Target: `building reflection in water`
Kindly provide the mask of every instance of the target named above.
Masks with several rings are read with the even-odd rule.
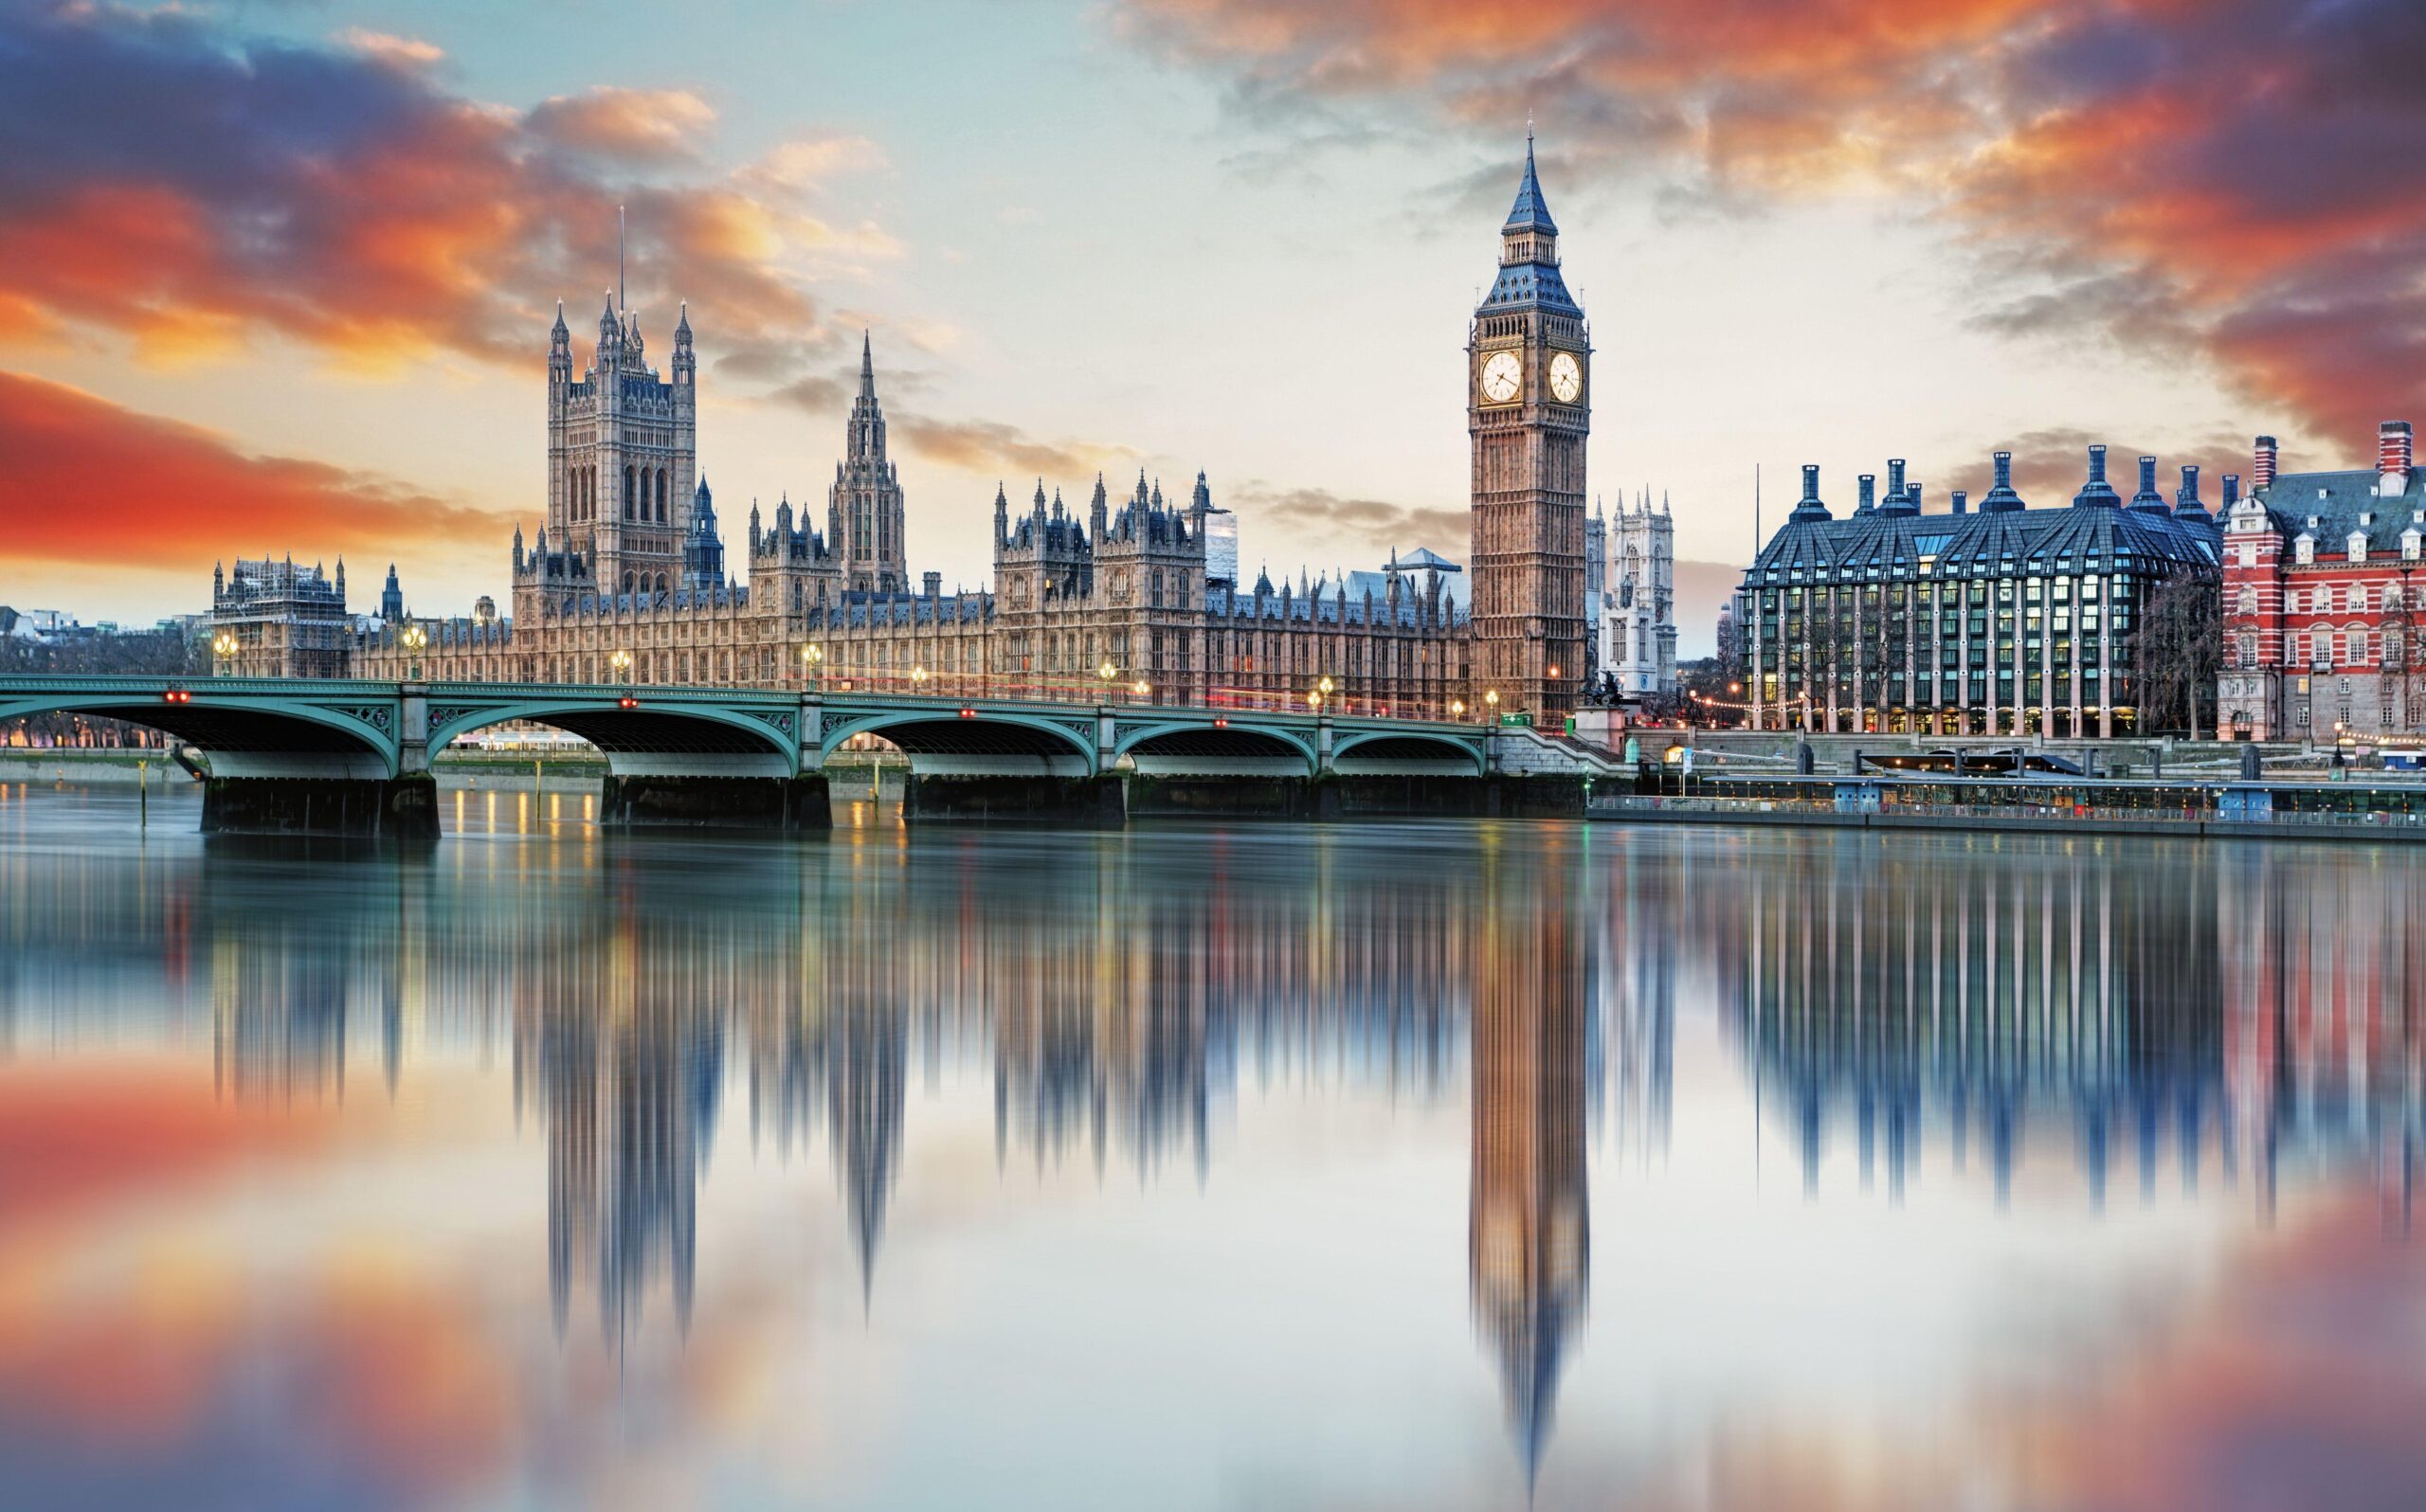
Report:
[[[207,1013],[218,1088],[246,1102],[337,1098],[367,1039],[386,1087],[424,1046],[511,1054],[517,1105],[546,1142],[548,1276],[559,1331],[585,1290],[618,1346],[653,1303],[684,1324],[697,1286],[700,1188],[730,1073],[743,1077],[751,1139],[806,1157],[822,1138],[863,1303],[873,1300],[889,1210],[905,1179],[911,1077],[984,1076],[1002,1166],[1204,1179],[1232,1105],[1265,1089],[1341,1083],[1439,1107],[1470,1098],[1469,1302],[1528,1478],[1542,1466],[1563,1373],[1584,1341],[1591,1265],[1586,1147],[1656,1165],[1670,1148],[1679,1004],[1705,1005],[1766,1130],[1795,1149],[1810,1190],[1840,1149],[1892,1198],[1930,1159],[1979,1164],[2002,1195],[2025,1158],[2058,1153],[2093,1206],[2116,1180],[2234,1183],[2268,1209],[2279,1183],[2364,1168],[2379,1183],[2387,1227],[2407,1232],[2426,1117],[2426,934],[2412,876],[2366,849],[1649,832],[1521,825],[1057,836],[847,831],[811,846],[611,841],[570,824],[499,842],[454,841],[423,862],[321,865],[287,851],[215,844],[143,861],[68,855],[49,887],[1,856],[0,1003],[15,1055],[127,1026],[27,1017],[47,1003],[118,1003],[140,968]]]
[[[1469,1272],[1474,1317],[1497,1363],[1504,1405],[1530,1486],[1538,1473],[1553,1419],[1554,1398],[1567,1352],[1583,1326],[1588,1291],[1589,1225],[1585,1175],[1586,1033],[1590,974],[1584,939],[1589,925],[1571,906],[1566,872],[1555,866],[1526,875],[1503,861],[1497,835],[1485,837],[1471,976],[1473,999]]]
[[[2388,1206],[2406,1215],[2420,1139],[2420,1025],[2406,994],[2425,981],[2412,886],[2301,852],[2254,858],[2246,848],[2161,843],[2118,863],[2091,843],[1975,847],[1877,842],[1779,847],[1741,872],[1729,907],[1677,922],[1704,933],[1727,981],[1721,999],[1766,1116],[1783,1117],[1815,1191],[1827,1149],[1850,1126],[1865,1184],[1883,1174],[1892,1196],[1918,1170],[1926,1134],[1942,1135],[1958,1168],[1982,1151],[2001,1198],[2033,1139],[2064,1138],[2091,1203],[2103,1204],[2120,1164],[2149,1193],[2169,1155],[2182,1189],[2194,1192],[2211,1165],[2229,1182],[2248,1177],[2268,1207],[2286,1154],[2346,1158],[2355,1143],[2386,1173]]]

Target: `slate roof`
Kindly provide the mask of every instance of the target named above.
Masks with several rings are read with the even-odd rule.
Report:
[[[1261,597],[1219,586],[1208,586],[1204,596],[1205,613],[1213,619],[1258,618],[1298,624],[1339,624],[1344,608],[1347,625],[1393,624],[1411,629],[1422,623],[1418,612],[1421,594],[1410,586],[1403,589],[1395,620],[1385,598],[1376,594],[1370,601],[1370,616],[1367,620],[1367,601],[1359,595],[1342,600],[1334,591],[1305,597],[1268,594]],[[1449,624],[1464,623],[1469,617],[1462,607],[1443,596],[1443,614]]]
[[[1579,316],[1583,313],[1567,290],[1556,263],[1547,259],[1503,265],[1477,313],[1537,306]],[[1547,207],[1535,170],[1531,139],[1529,135],[1524,176],[1502,234],[1530,230],[1554,239],[1557,230]]]
[[[2399,555],[2401,534],[2415,524],[2426,530],[2417,513],[2426,508],[2426,470],[2412,468],[2403,494],[2388,497],[2377,494],[2381,475],[2371,470],[2280,475],[2272,484],[2251,495],[2266,507],[2270,520],[2287,541],[2311,531],[2308,520],[2317,518],[2313,531],[2321,556],[2329,551],[2339,556],[2354,530],[2366,535],[2369,554]]]
[[[2219,523],[2202,511],[2184,513],[2122,508],[2112,489],[2084,488],[2085,501],[2069,507],[2006,509],[1991,513],[1923,513],[1883,506],[1837,519],[1823,515],[1824,506],[1804,500],[1764,548],[1747,572],[1747,584],[1765,584],[1769,570],[1811,572],[1877,568],[1881,581],[1916,572],[1920,557],[1935,559],[1934,577],[2016,571],[2081,570],[2092,556],[2109,565],[2127,557],[2213,568],[2219,563]]]
[[[1533,140],[1529,133],[1524,171],[1516,198],[1502,230],[1534,230],[1555,235],[1557,231],[1539,184],[1534,158]]]

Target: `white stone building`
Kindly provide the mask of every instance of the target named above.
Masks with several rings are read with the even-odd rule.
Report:
[[[1600,599],[1597,617],[1597,675],[1626,696],[1673,693],[1677,689],[1676,631],[1675,621],[1673,520],[1664,494],[1655,510],[1646,489],[1630,507],[1622,502],[1619,514],[1603,521],[1596,504],[1595,519],[1601,526]]]

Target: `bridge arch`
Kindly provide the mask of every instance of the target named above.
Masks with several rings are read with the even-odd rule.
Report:
[[[434,693],[431,699],[428,748],[433,758],[458,736],[498,724],[523,720],[562,729],[590,743],[606,756],[611,769],[626,774],[662,766],[685,775],[795,776],[800,768],[796,709],[763,710],[639,695],[633,708],[622,707],[622,694],[450,701]]]
[[[258,690],[216,686],[208,678],[189,684],[162,679],[142,679],[139,686],[109,687],[102,681],[45,677],[57,687],[0,690],[0,721],[50,713],[81,713],[159,730],[211,755],[216,775],[298,775],[388,779],[396,776],[399,767],[398,704],[393,695],[366,694],[358,703],[285,700],[264,707]]]
[[[1331,754],[1333,769],[1349,775],[1367,772],[1439,770],[1454,767],[1458,775],[1486,776],[1489,762],[1480,741],[1424,731],[1374,729],[1355,732],[1342,731],[1335,735]]]
[[[911,758],[913,770],[922,773],[1003,770],[1005,765],[1063,776],[1096,776],[1093,715],[1054,716],[1041,713],[975,708],[968,715],[947,706],[933,710],[904,710],[852,716],[830,724],[818,741],[817,760],[821,764],[853,735],[871,734],[892,743]]]
[[[1191,771],[1206,771],[1207,764],[1244,766],[1286,762],[1299,768],[1294,775],[1313,776],[1320,767],[1316,749],[1298,733],[1280,727],[1231,724],[1216,725],[1202,719],[1191,721],[1168,721],[1122,730],[1114,756],[1128,756],[1143,771],[1162,759],[1186,762]]]

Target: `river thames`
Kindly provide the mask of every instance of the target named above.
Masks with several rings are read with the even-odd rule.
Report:
[[[0,1504],[34,1507],[1590,1508],[2417,1508],[2426,1495],[2426,1252],[2415,1226],[2426,1122],[2426,867],[2398,847],[1482,823],[1135,827],[1119,835],[903,827],[863,808],[808,842],[600,835],[574,796],[446,794],[447,838],[417,857],[196,836],[191,796],[154,797],[11,785],[0,809]]]

